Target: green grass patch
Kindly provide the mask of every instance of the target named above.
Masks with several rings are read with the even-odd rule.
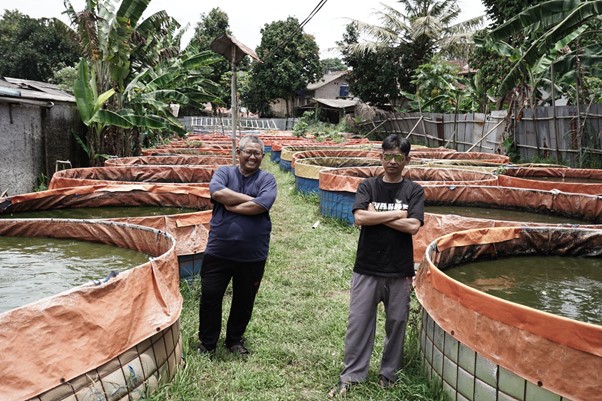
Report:
[[[196,354],[194,344],[197,340],[200,285],[199,280],[181,283],[184,304],[181,321],[185,360],[185,366],[179,370],[172,382],[163,386],[148,399],[153,401],[226,400],[274,401],[279,400],[324,400],[328,391],[337,381],[342,368],[345,332],[348,314],[349,286],[359,233],[358,229],[319,215],[319,197],[301,195],[295,190],[294,177],[288,172],[283,172],[266,157],[262,168],[273,173],[278,183],[278,196],[271,212],[273,227],[270,253],[265,274],[257,298],[253,317],[246,333],[246,344],[252,354],[244,361],[229,354],[222,343],[231,293],[227,291],[225,299],[222,334],[216,354],[211,358]],[[376,385],[384,335],[382,306],[379,315],[377,337],[368,381],[354,388],[344,399],[351,400],[445,400],[440,387],[430,384],[421,373],[418,352],[418,305],[414,298],[406,345],[406,363],[399,382],[392,388],[384,390]]]

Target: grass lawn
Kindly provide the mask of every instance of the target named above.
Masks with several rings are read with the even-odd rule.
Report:
[[[325,400],[327,392],[337,381],[342,365],[349,296],[349,287],[359,230],[320,216],[318,196],[302,196],[296,192],[293,174],[282,172],[266,155],[262,168],[273,173],[278,181],[278,197],[271,213],[273,226],[270,254],[266,267],[266,272],[257,297],[253,317],[246,333],[246,344],[252,354],[244,361],[228,353],[223,344],[223,340],[230,293],[226,293],[222,333],[216,354],[210,358],[196,354],[193,344],[197,341],[198,317],[199,281],[183,282],[180,287],[185,300],[181,320],[186,365],[181,368],[172,382],[163,386],[148,399],[153,401],[190,400]],[[376,384],[383,340],[383,312],[381,304],[377,336],[368,382],[355,386],[345,399],[350,400],[445,400],[439,387],[429,384],[420,372],[417,338],[418,320],[418,305],[414,299],[406,346],[406,363],[400,382],[390,389],[383,390]],[[311,228],[319,220],[318,228]]]

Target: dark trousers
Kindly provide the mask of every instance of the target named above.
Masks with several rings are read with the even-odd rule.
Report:
[[[201,292],[199,314],[199,338],[202,344],[209,349],[214,349],[219,339],[221,328],[223,296],[232,279],[232,298],[230,312],[227,323],[225,343],[228,347],[242,342],[242,337],[251,318],[255,299],[263,276],[266,261],[254,262],[239,262],[220,258],[205,254],[201,271]]]

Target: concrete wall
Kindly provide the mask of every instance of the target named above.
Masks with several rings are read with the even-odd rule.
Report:
[[[82,132],[82,125],[75,104],[65,103],[57,103],[51,109],[34,105],[0,103],[0,172],[0,195],[6,191],[9,196],[25,193],[32,192],[37,184],[37,180],[43,175],[50,177],[54,173],[56,160],[70,160],[74,167],[79,166],[83,159],[71,131]]]
[[[340,95],[340,86],[345,85],[350,86],[346,78],[342,77],[333,81],[332,81],[325,85],[321,87],[316,89],[314,97],[321,99],[337,99]]]

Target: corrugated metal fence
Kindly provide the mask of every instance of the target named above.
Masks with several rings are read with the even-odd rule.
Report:
[[[593,167],[602,167],[602,105],[595,104],[588,107],[567,106],[547,107],[522,110],[516,119],[505,111],[495,111],[490,114],[475,113],[461,114],[422,113],[397,113],[389,118],[360,123],[360,131],[366,135],[375,134],[381,136],[392,133],[397,133],[409,138],[415,143],[435,147],[443,146],[462,151],[474,151],[494,153],[506,153],[503,143],[505,138],[512,138],[522,161],[531,160],[536,157],[563,162],[573,166],[579,166],[585,163]]]

